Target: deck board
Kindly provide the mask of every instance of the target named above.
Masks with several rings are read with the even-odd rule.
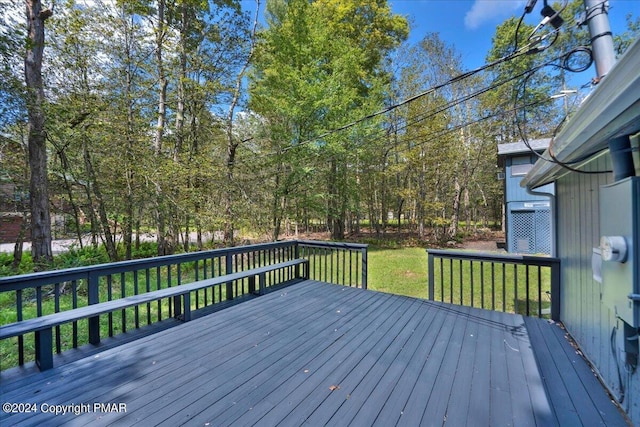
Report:
[[[555,325],[547,325],[537,319],[526,319],[527,328],[536,347],[540,372],[545,381],[548,395],[556,404],[556,414],[560,421],[566,423],[570,422],[577,425],[610,426],[623,426],[627,424],[618,417],[617,409],[606,394],[601,392],[602,387],[590,368],[565,338],[566,331]]]
[[[226,309],[40,373],[10,374],[0,377],[3,401],[57,404],[96,402],[127,403],[127,413],[88,413],[60,416],[42,413],[27,415],[0,414],[1,425],[131,425],[292,425],[518,425],[564,425],[568,422],[590,423],[596,418],[609,425],[627,425],[583,360],[575,355],[561,333],[544,321],[524,319],[519,316],[315,282],[306,281]]]

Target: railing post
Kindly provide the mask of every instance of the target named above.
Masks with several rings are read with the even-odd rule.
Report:
[[[191,293],[187,292],[182,296],[183,316],[183,321],[186,322],[191,320],[191,315],[190,298],[190,294]]]
[[[367,268],[368,264],[367,253],[367,249],[366,247],[361,249],[362,257],[362,289],[367,289]]]
[[[265,295],[266,291],[266,273],[260,273],[259,276],[259,294],[260,296]]]
[[[434,255],[427,251],[428,259],[428,300],[435,300],[434,281]]]
[[[89,271],[87,282],[88,290],[88,304],[91,305],[99,303],[99,276],[94,272]],[[89,343],[96,345],[100,342],[100,327],[99,316],[95,316],[88,319],[88,327]]]
[[[560,269],[560,262],[559,260],[552,263],[551,270],[551,319],[555,321],[560,321],[560,302],[561,304],[560,287],[561,278]]]
[[[52,328],[48,328],[35,332],[35,360],[38,367],[41,371],[47,370],[53,368],[53,357],[52,353],[53,351],[52,347],[53,343],[52,338]]]
[[[248,279],[248,289],[249,293],[254,294],[256,294],[256,285],[255,276],[250,276]]]

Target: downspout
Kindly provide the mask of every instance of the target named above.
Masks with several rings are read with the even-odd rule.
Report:
[[[617,182],[628,177],[635,176],[635,170],[633,157],[633,153],[630,136],[626,135],[621,137],[613,138],[608,141],[613,170],[613,174],[614,182]]]

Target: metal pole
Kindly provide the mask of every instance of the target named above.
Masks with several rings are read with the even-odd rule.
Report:
[[[616,61],[612,35],[608,15],[609,5],[608,1],[596,0],[584,0],[586,15],[586,19],[590,33],[592,50],[596,68],[597,79],[599,79],[607,74]]]

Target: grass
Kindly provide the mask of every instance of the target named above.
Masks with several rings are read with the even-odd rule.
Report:
[[[550,307],[549,293],[550,289],[550,268],[530,267],[528,271],[522,266],[506,265],[504,269],[497,263],[493,269],[491,263],[474,262],[472,267],[467,260],[461,264],[457,261],[440,263],[436,260],[434,273],[435,279],[435,300],[509,312],[515,312],[526,315],[528,306],[530,315],[537,315],[539,306],[547,311]],[[368,288],[372,290],[420,298],[428,299],[428,281],[427,254],[423,248],[369,248]],[[527,275],[529,280],[529,290],[527,299]],[[538,290],[538,283],[542,284]]]
[[[427,277],[427,256],[424,248],[392,248],[378,249],[369,247],[368,256],[368,288],[372,290],[421,298],[427,298],[428,294]]]

